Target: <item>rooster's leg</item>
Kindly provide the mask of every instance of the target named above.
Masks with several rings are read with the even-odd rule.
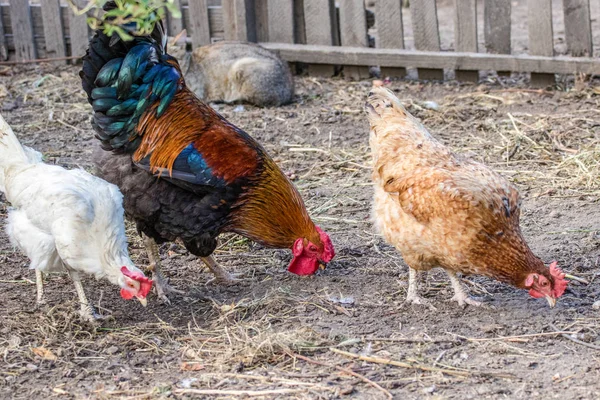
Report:
[[[83,320],[93,323],[97,322],[97,320],[103,318],[99,315],[98,315],[90,304],[87,298],[82,284],[77,273],[69,271],[69,275],[70,275],[72,279],[77,293],[79,298],[80,308],[80,314]]]
[[[434,306],[432,305],[426,300],[421,297],[417,294],[418,288],[418,273],[414,268],[409,267],[409,277],[407,294],[406,301],[408,303],[424,305],[429,306],[432,310],[436,310]]]
[[[455,272],[450,270],[446,270],[450,280],[455,293],[451,300],[457,302],[459,306],[463,307],[467,304],[474,306],[481,306],[482,303],[471,298],[468,295],[465,291],[460,281]]]
[[[169,285],[167,281],[163,276],[160,271],[161,266],[160,261],[160,256],[158,246],[154,239],[144,234],[142,234],[144,244],[147,250],[150,265],[146,268],[152,272],[152,279],[155,284],[157,295],[161,301],[167,304],[171,304],[166,294],[171,293],[183,294],[183,292],[176,289]]]
[[[210,279],[206,284],[208,284],[213,281],[216,280],[218,283],[228,285],[234,284],[239,280],[236,277],[228,272],[220,266],[218,264],[212,255],[207,257],[201,257],[201,259],[207,266],[214,275],[214,278]]]
[[[37,269],[35,271],[36,277],[37,297],[37,305],[41,305],[46,303],[43,297],[44,295],[43,279],[43,275],[41,271]]]

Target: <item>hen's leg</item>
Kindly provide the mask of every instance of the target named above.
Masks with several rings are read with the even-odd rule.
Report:
[[[418,282],[419,280],[418,273],[414,268],[409,267],[409,275],[408,288],[407,293],[406,302],[414,304],[426,305],[430,307],[431,309],[435,310],[435,308],[426,300],[421,297],[417,294],[418,288]]]
[[[183,294],[183,292],[175,289],[171,286],[168,283],[161,273],[160,270],[160,258],[158,246],[155,241],[155,240],[144,234],[142,234],[144,244],[147,251],[150,264],[147,268],[152,274],[152,279],[154,282],[159,299],[166,304],[170,304],[170,301],[166,295],[168,293],[172,293]]]
[[[70,275],[73,281],[78,297],[79,297],[80,309],[79,313],[83,320],[94,323],[99,319],[101,319],[101,316],[97,314],[93,308],[89,303],[87,298],[82,284],[77,273],[69,271],[69,275]]]
[[[37,304],[40,305],[45,304],[46,302],[43,297],[44,295],[43,279],[43,275],[41,271],[37,269],[35,271],[36,276],[37,298]]]
[[[450,280],[455,293],[451,300],[457,302],[459,306],[463,307],[467,304],[474,306],[481,306],[482,302],[477,301],[469,297],[465,291],[460,281],[455,272],[450,270],[446,270]]]
[[[214,274],[214,278],[210,279],[206,284],[208,284],[213,281],[216,280],[218,283],[228,285],[234,284],[239,280],[236,277],[228,272],[220,266],[218,264],[212,255],[207,257],[200,257],[202,261],[206,264],[210,271]]]

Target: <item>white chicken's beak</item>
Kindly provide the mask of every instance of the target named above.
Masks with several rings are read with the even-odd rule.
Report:
[[[545,297],[548,302],[549,305],[552,309],[556,304],[556,298],[553,297],[549,295],[546,295]]]
[[[142,305],[142,306],[146,307],[147,305],[147,298],[136,297]]]

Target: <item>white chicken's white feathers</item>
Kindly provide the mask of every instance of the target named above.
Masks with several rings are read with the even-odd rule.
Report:
[[[13,207],[9,211],[7,233],[12,243],[23,251],[31,260],[30,267],[45,272],[58,271],[66,267],[71,272],[81,272],[93,275],[97,278],[105,277],[115,284],[121,285],[123,278],[120,268],[125,265],[130,271],[141,271],[134,266],[128,254],[121,194],[117,187],[82,170],[69,170],[41,162],[41,153],[22,145],[0,115],[0,187]]]

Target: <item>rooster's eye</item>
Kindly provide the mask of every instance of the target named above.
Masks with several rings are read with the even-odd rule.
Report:
[[[317,247],[314,245],[310,245],[309,248],[310,251],[317,251]]]
[[[542,284],[542,286],[547,286],[548,285],[548,281],[544,281]]]

